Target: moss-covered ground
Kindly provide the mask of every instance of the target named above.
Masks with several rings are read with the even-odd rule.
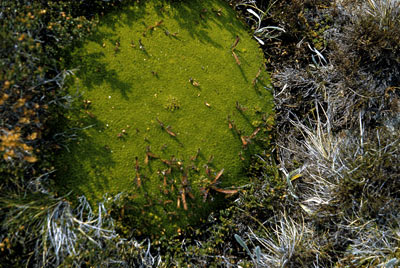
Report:
[[[120,211],[121,217],[128,217],[139,226],[177,227],[208,211],[211,199],[219,197],[216,189],[232,189],[247,183],[246,172],[250,155],[263,147],[253,141],[257,135],[266,136],[266,128],[272,108],[272,95],[267,91],[268,77],[264,70],[263,54],[243,23],[237,19],[235,13],[225,2],[216,0],[171,3],[160,1],[151,1],[127,6],[100,19],[100,24],[93,36],[77,49],[71,63],[79,68],[70,92],[79,91],[81,99],[68,116],[67,128],[81,129],[77,137],[58,158],[58,189],[62,194],[72,190],[74,195],[85,194],[93,203],[101,200],[105,192],[113,195],[123,192],[128,194],[131,205],[123,205]],[[223,168],[223,173],[218,179],[216,185],[211,183]],[[238,36],[239,40],[234,50],[237,60],[232,53],[232,48]]]

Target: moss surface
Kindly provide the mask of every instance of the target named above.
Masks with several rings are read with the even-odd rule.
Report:
[[[172,4],[160,1],[151,1],[126,7],[103,18],[97,31],[92,38],[76,51],[73,65],[80,68],[70,93],[78,89],[82,96],[82,100],[69,116],[68,128],[86,128],[79,132],[79,139],[68,147],[58,159],[58,184],[61,193],[73,190],[75,194],[84,194],[93,202],[99,201],[105,193],[116,194],[120,192],[129,193],[129,198],[135,205],[131,213],[151,214],[148,224],[159,225],[166,220],[173,221],[181,215],[191,214],[197,206],[207,209],[209,202],[203,203],[204,191],[219,171],[225,169],[217,187],[224,188],[241,185],[247,182],[245,169],[248,164],[248,155],[261,148],[253,143],[244,148],[241,137],[248,136],[263,123],[263,117],[272,111],[272,96],[265,88],[268,82],[267,75],[264,71],[262,52],[245,27],[236,17],[234,11],[223,1],[208,0],[183,2]],[[241,39],[234,50],[241,64],[237,64],[231,49],[237,35]],[[210,188],[208,198],[216,196],[215,191]],[[228,116],[234,123],[234,127],[229,129]],[[184,195],[189,210],[184,211]],[[166,160],[172,163],[171,174],[168,175],[170,166]],[[264,128],[256,135],[265,135]],[[156,159],[151,153],[164,160]],[[257,82],[253,81],[259,72]],[[198,158],[194,158],[199,148]],[[241,134],[234,130],[235,125]],[[158,121],[164,123],[164,129]],[[194,195],[194,201],[188,191]],[[208,175],[206,165],[210,170]]]

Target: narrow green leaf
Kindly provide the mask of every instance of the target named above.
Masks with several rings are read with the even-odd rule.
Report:
[[[256,257],[256,262],[258,266],[260,263],[261,255],[261,251],[259,246],[258,245],[255,249]]]
[[[249,255],[249,256],[253,256],[252,255],[249,249],[245,243],[239,235],[235,234],[234,236],[236,240],[246,251]]]

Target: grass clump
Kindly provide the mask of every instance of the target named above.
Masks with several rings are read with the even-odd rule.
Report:
[[[126,5],[123,10],[104,16],[94,35],[77,50],[71,64],[80,67],[71,90],[77,88],[82,95],[82,99],[71,113],[68,124],[70,128],[82,129],[77,138],[57,160],[59,170],[57,183],[62,191],[74,190],[75,194],[84,194],[93,202],[99,201],[105,193],[114,194],[124,192],[120,200],[120,208],[114,210],[115,216],[135,227],[138,234],[142,234],[144,227],[152,226],[153,230],[171,232],[207,213],[211,207],[210,200],[219,199],[218,193],[234,195],[237,191],[228,187],[247,184],[246,171],[248,156],[262,148],[256,138],[267,133],[270,124],[268,116],[271,112],[270,94],[264,87],[269,81],[263,69],[263,59],[256,42],[252,40],[243,24],[235,19],[234,12],[227,4],[220,1],[177,3],[149,1],[141,4]]]
[[[264,22],[284,28],[278,41],[265,43],[266,55],[271,58],[271,65],[274,69],[273,79],[275,88],[277,158],[281,177],[286,181],[281,205],[273,202],[274,213],[261,213],[254,219],[250,217],[246,224],[238,233],[248,248],[247,258],[254,266],[283,267],[372,267],[394,267],[399,264],[398,213],[399,208],[398,177],[399,110],[398,105],[398,68],[399,4],[395,1],[294,1],[288,2],[282,1],[267,9]],[[242,195],[240,204],[248,204],[253,211],[262,206],[264,197],[250,202]],[[260,193],[274,180],[269,176],[253,190]],[[268,197],[275,196],[269,192]]]

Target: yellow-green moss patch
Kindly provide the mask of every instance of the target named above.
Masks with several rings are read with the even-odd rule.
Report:
[[[103,18],[94,36],[75,52],[74,65],[80,68],[71,92],[77,88],[82,95],[81,103],[69,116],[70,120],[69,127],[80,128],[91,126],[78,132],[79,139],[68,146],[69,151],[64,151],[58,160],[59,190],[66,192],[72,189],[75,194],[84,194],[93,202],[101,200],[104,194],[128,193],[133,206],[123,208],[122,217],[127,213],[140,224],[162,227],[166,225],[177,226],[190,221],[188,215],[199,215],[198,211],[207,212],[211,197],[216,197],[216,191],[209,186],[220,170],[225,169],[216,187],[226,189],[232,186],[239,186],[248,182],[244,173],[249,154],[257,149],[251,138],[257,135],[265,135],[265,124],[272,107],[271,95],[265,87],[268,82],[264,69],[262,52],[241,21],[237,19],[235,13],[225,2],[216,0],[171,3],[154,1],[128,6]],[[234,50],[240,64],[235,59],[231,47],[238,36],[240,40]],[[202,202],[208,189],[207,202]]]

